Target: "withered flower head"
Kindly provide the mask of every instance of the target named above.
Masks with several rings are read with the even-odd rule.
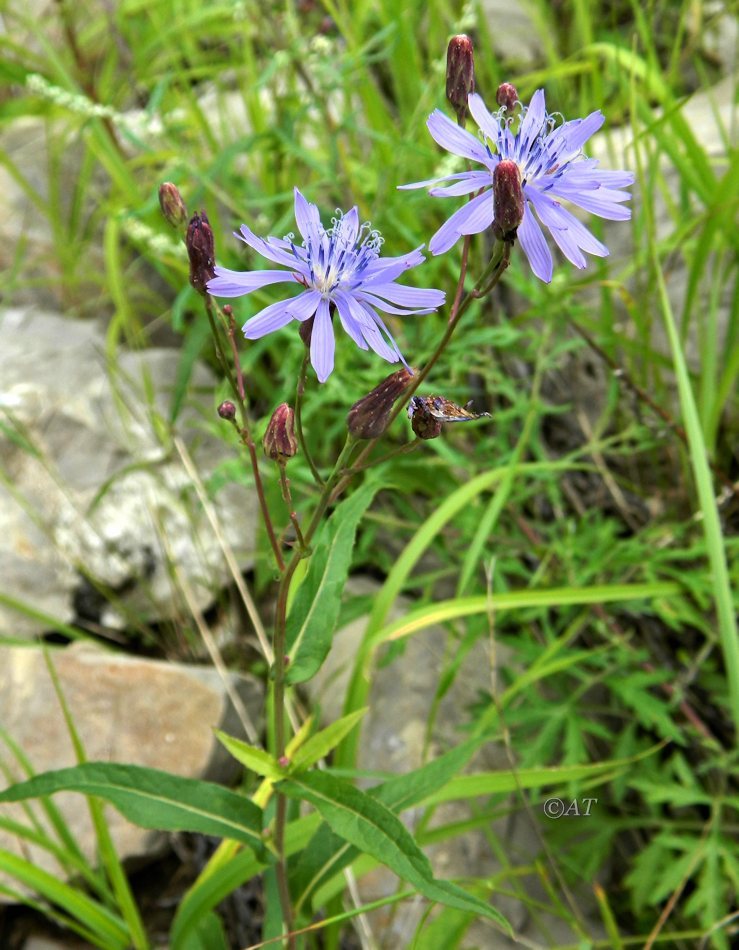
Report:
[[[158,196],[161,210],[163,215],[170,225],[177,228],[181,228],[187,220],[187,209],[177,186],[170,182],[165,182],[160,185]]]
[[[206,214],[203,210],[202,212],[194,214],[189,222],[186,237],[186,243],[190,264],[190,281],[193,287],[204,296],[207,292],[206,283],[215,276],[214,243],[213,233]]]
[[[283,403],[275,409],[266,430],[263,442],[263,448],[267,458],[281,463],[297,454],[297,442],[294,430],[294,411],[287,403]]]
[[[444,423],[464,422],[491,416],[487,412],[479,413],[472,412],[468,407],[462,407],[441,396],[412,396],[409,402],[408,413],[414,433],[420,438],[426,440],[438,437]]]
[[[518,164],[514,161],[506,159],[499,162],[493,172],[493,202],[494,208],[493,231],[497,237],[510,242],[515,239],[517,230],[523,218],[525,210],[525,199],[522,186],[521,173]]]
[[[453,37],[448,44],[447,55],[446,90],[446,96],[456,113],[460,123],[464,123],[468,113],[468,97],[475,89],[473,44],[468,36],[461,34]]]
[[[352,406],[347,417],[348,430],[351,435],[359,439],[373,439],[382,435],[386,430],[394,404],[401,395],[413,377],[413,373],[405,367],[390,375],[369,393]]]

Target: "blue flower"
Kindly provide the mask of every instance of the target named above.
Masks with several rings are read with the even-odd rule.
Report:
[[[216,266],[215,277],[207,283],[208,292],[219,297],[238,297],[274,283],[298,284],[303,290],[290,299],[270,304],[245,323],[243,330],[246,339],[257,339],[296,320],[303,322],[315,317],[311,332],[310,359],[320,382],[324,382],[333,370],[335,344],[332,319],[336,313],[344,330],[362,350],[370,349],[389,362],[405,361],[377,310],[392,314],[415,314],[432,312],[444,303],[446,293],[432,289],[419,289],[398,285],[394,282],[406,271],[426,260],[419,248],[401,257],[380,259],[381,236],[367,224],[360,225],[356,206],[345,214],[338,212],[328,230],[323,227],[317,207],[307,201],[296,187],[295,192],[295,217],[303,242],[297,245],[290,234],[286,239],[257,237],[245,224],[235,236],[267,258],[289,269],[239,272]]]
[[[566,258],[578,268],[587,266],[583,252],[600,257],[608,256],[608,249],[569,211],[560,204],[561,199],[600,217],[613,220],[627,220],[632,213],[622,205],[632,196],[622,190],[633,183],[634,177],[630,172],[601,170],[597,160],[584,157],[581,146],[603,125],[604,115],[598,110],[589,116],[560,124],[545,112],[544,90],[537,90],[528,107],[522,107],[518,131],[514,134],[511,129],[514,119],[505,117],[505,108],[491,115],[479,94],[469,95],[469,110],[482,134],[482,140],[461,128],[437,109],[429,116],[427,126],[434,140],[451,153],[481,164],[485,170],[468,171],[399,187],[417,188],[453,180],[450,186],[431,188],[429,193],[436,197],[450,197],[482,192],[453,214],[432,237],[428,247],[434,255],[446,252],[464,235],[479,233],[492,226],[494,217],[492,184],[494,170],[501,160],[507,159],[515,162],[520,170],[525,206],[517,237],[535,275],[548,283],[552,276],[552,257],[539,222],[545,226]]]

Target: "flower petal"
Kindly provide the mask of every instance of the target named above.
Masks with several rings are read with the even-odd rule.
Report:
[[[437,178],[430,179],[413,183],[397,186],[397,190],[407,190],[416,189],[433,185],[446,181],[454,181],[468,178],[472,174],[479,174],[481,173],[464,172],[460,172]]]
[[[429,194],[434,197],[456,197],[468,194],[480,188],[492,186],[492,175],[490,171],[476,171],[467,173],[464,179],[457,182],[451,186],[443,187],[435,187],[429,190]],[[497,156],[494,165],[498,164]]]
[[[597,131],[601,128],[605,121],[605,116],[599,110],[591,113],[584,119],[574,122],[566,123],[559,130],[563,140],[561,148],[563,161],[580,151],[584,143]]]
[[[382,358],[391,363],[402,360],[400,352],[391,335],[378,315],[368,306],[349,298],[352,312],[369,347]],[[382,327],[389,338],[390,343],[386,342],[378,327]]]
[[[245,338],[252,340],[260,338],[287,325],[293,318],[286,308],[290,305],[290,301],[279,301],[268,306],[247,321],[242,328]]]
[[[321,297],[320,291],[307,290],[285,304],[291,316],[297,320],[302,322],[314,315]]]
[[[382,284],[376,283],[369,288],[373,295],[377,295],[401,306],[413,308],[436,308],[444,304],[446,296],[444,291],[433,289],[422,289],[400,285],[393,283],[386,283]]]
[[[494,206],[492,189],[488,191],[469,202],[467,206],[469,215],[459,227],[460,232],[464,235],[479,233],[492,225],[494,218]]]
[[[242,223],[240,233],[234,232],[235,236],[251,247],[264,257],[275,262],[304,273],[304,264],[294,252],[286,250],[287,244],[283,241],[279,241],[280,247],[276,243],[279,239],[273,238],[265,240],[254,234],[246,225]]]
[[[485,105],[481,96],[476,93],[468,95],[468,104],[469,110],[473,118],[486,137],[494,143],[497,147],[500,141],[501,133],[501,127],[500,123],[489,111]]]
[[[476,161],[484,164],[490,157],[488,151],[475,136],[458,126],[439,110],[437,109],[429,117],[426,124],[434,140],[445,149],[456,155]]]
[[[359,233],[359,218],[357,206],[354,206],[350,211],[343,215],[337,223],[336,240],[345,243],[346,246],[353,248],[356,244]]]
[[[492,193],[489,189],[483,194],[473,199],[455,212],[436,232],[429,243],[429,249],[435,255],[443,253],[451,248],[464,233],[478,233],[492,224],[493,216]],[[476,231],[471,230],[467,231],[463,230],[471,216],[474,216],[474,223],[479,226]],[[481,207],[489,207],[489,216],[481,220],[476,216]]]
[[[363,287],[369,287],[378,282],[387,283],[395,280],[406,271],[422,263],[426,258],[421,252],[420,247],[403,256],[397,257],[378,258],[370,263],[362,272],[357,284]]]
[[[215,271],[216,276],[207,283],[208,292],[215,296],[226,297],[235,297],[244,295],[268,285],[285,282],[296,282],[293,274],[287,271],[268,270],[244,272],[231,270],[217,265]]]
[[[368,345],[362,335],[360,327],[356,320],[352,314],[349,301],[350,299],[349,295],[342,291],[334,293],[334,301],[336,304],[342,326],[357,346],[364,350],[368,350]]]
[[[548,194],[561,197],[584,210],[606,219],[615,220],[628,220],[631,216],[631,209],[622,206],[622,202],[629,200],[631,196],[627,193],[603,188],[592,190],[582,190],[568,187],[566,182],[558,182],[548,190]]]
[[[302,236],[307,243],[317,238],[321,230],[321,223],[318,208],[313,204],[307,201],[300,191],[296,187],[294,190],[294,195],[295,217],[297,226]]]
[[[521,159],[525,159],[533,143],[539,134],[546,117],[544,90],[539,89],[534,94],[522,120],[516,139],[516,149]]]
[[[324,383],[331,373],[334,367],[335,342],[328,301],[322,298],[319,302],[312,330],[310,352],[311,363],[315,370],[320,383]]]
[[[517,233],[521,246],[535,275],[547,283],[551,282],[553,269],[552,257],[539,224],[535,219],[532,209],[527,202],[522,221],[518,228]]]
[[[595,256],[604,257],[609,255],[608,248],[603,244],[570,212],[546,194],[542,194],[529,185],[526,190],[526,196],[531,200],[542,223],[552,231],[552,235],[557,241],[557,232],[567,231],[577,247]],[[574,263],[573,259],[559,244],[566,256]]]

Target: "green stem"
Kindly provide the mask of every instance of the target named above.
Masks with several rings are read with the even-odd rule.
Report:
[[[299,374],[296,394],[295,413],[295,424],[299,445],[313,476],[320,488],[324,483],[319,471],[313,460],[308,448],[304,435],[302,421],[302,407],[309,360],[309,352],[307,347]]]
[[[304,554],[308,550],[303,536],[297,514],[293,507],[292,497],[290,489],[290,482],[287,477],[286,468],[286,463],[283,461],[278,463],[283,500],[284,500],[287,508],[289,517],[296,535],[297,541]]]
[[[277,600],[273,646],[274,656],[273,702],[272,707],[275,754],[278,760],[284,757],[287,743],[286,732],[286,710],[285,706],[287,657],[286,652],[286,621],[288,596],[292,579],[299,563],[305,555],[331,499],[335,485],[341,477],[355,443],[349,436],[324,487],[308,527],[302,536],[302,544],[295,549],[281,577]],[[287,943],[289,948],[294,947],[294,938],[288,933],[292,930],[293,916],[288,884],[286,857],[284,851],[284,841],[287,816],[287,809],[285,796],[276,791],[276,809],[274,842],[277,855],[276,875],[284,923],[288,932]]]

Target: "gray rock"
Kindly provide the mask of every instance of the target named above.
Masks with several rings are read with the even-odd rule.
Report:
[[[89,760],[128,763],[166,770],[177,775],[227,781],[234,778],[239,769],[212,736],[214,726],[236,735],[244,735],[233,707],[228,700],[224,683],[214,669],[127,657],[79,643],[51,653],[59,682]],[[74,765],[77,761],[41,649],[31,646],[3,647],[3,677],[0,683],[0,719],[4,730],[21,749],[37,773]],[[163,843],[162,835],[131,825],[114,808],[106,808],[106,817],[120,858],[129,859],[151,856]],[[75,793],[63,793],[54,797],[74,838],[91,861],[96,853],[94,831],[83,798]],[[0,848],[24,855],[44,870],[57,874],[60,868],[48,852],[20,840],[5,830],[0,830]],[[259,723],[263,690],[260,682],[251,677],[233,674],[230,680],[253,723]],[[9,780],[20,780],[25,777],[8,746],[1,755]],[[1,806],[2,817],[29,823],[20,804]]]
[[[125,627],[127,614],[142,622],[170,619],[188,611],[183,587],[202,610],[230,578],[221,547],[172,441],[178,432],[204,481],[232,451],[207,431],[206,419],[215,417],[211,395],[217,383],[205,366],[196,367],[190,386],[191,400],[179,415],[174,434],[167,419],[180,357],[176,350],[155,350],[121,354],[113,368],[106,365],[103,335],[97,324],[13,309],[0,316],[0,380],[0,530],[5,541],[0,550],[0,634],[29,637],[49,629],[53,621],[74,622],[86,597],[95,607],[82,610],[84,619],[118,629]],[[238,485],[227,485],[212,502],[224,537],[244,569],[252,564],[256,518],[255,495]],[[50,617],[51,621],[14,607],[16,601]],[[112,604],[96,592],[100,589],[111,593]]]
[[[492,42],[496,53],[507,62],[525,71],[540,63],[544,57],[544,48],[540,37],[541,33],[532,17],[530,5],[514,0],[481,0],[481,13],[488,25]],[[502,77],[501,81],[510,80],[515,82],[515,77]]]

